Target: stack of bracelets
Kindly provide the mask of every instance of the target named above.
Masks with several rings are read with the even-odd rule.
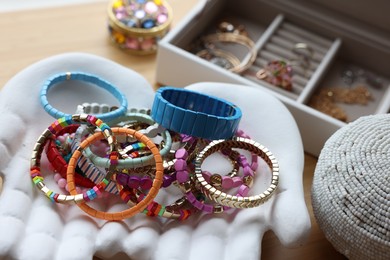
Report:
[[[56,119],[39,137],[32,153],[30,173],[33,183],[47,198],[56,203],[75,204],[88,214],[97,218],[116,221],[131,217],[138,213],[142,213],[146,215],[185,220],[196,212],[203,212],[207,214],[220,213],[231,208],[250,208],[259,206],[265,202],[275,193],[279,180],[279,168],[277,160],[269,150],[249,137],[238,127],[242,114],[239,108],[226,100],[184,89],[164,87],[158,89],[151,109],[128,108],[124,94],[110,83],[94,75],[77,72],[57,74],[46,81],[40,93],[41,102],[45,110]],[[84,81],[104,89],[117,98],[121,106],[112,108],[105,104],[87,103],[80,105],[76,114],[66,114],[52,107],[47,100],[47,93],[55,85],[68,80],[77,80]],[[128,205],[127,209],[120,212],[102,212],[91,207],[88,202],[97,198],[104,199],[104,195],[110,193],[119,197]],[[262,158],[270,169],[272,176],[269,188],[257,195],[249,195],[253,184],[258,165],[258,157]],[[230,172],[213,174],[201,168],[206,158],[217,152],[231,164]],[[41,170],[41,158],[44,151],[54,175],[54,179],[64,194],[60,194],[46,186]],[[181,194],[179,198],[171,199],[170,205],[163,205],[155,200],[159,190],[169,188],[175,189]]]

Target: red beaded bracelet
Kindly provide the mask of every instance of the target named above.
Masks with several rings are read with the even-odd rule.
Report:
[[[48,141],[48,145],[46,147],[46,155],[51,165],[53,166],[54,170],[60,174],[62,178],[66,178],[66,173],[68,165],[58,149],[55,140],[55,135]],[[79,174],[75,174],[75,181],[77,186],[81,186],[87,188],[92,188],[95,184],[89,179]],[[67,133],[69,134],[75,132],[79,126],[77,125],[70,125],[61,130],[56,136],[61,136]]]

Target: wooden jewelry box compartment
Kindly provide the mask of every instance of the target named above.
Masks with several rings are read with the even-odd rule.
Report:
[[[263,89],[274,95],[284,103],[293,115],[300,130],[305,151],[313,155],[318,156],[326,140],[342,126],[364,115],[390,113],[390,29],[390,19],[385,11],[390,9],[390,4],[383,0],[368,1],[358,0],[350,4],[337,1],[313,0],[277,0],[273,1],[259,0],[244,0],[239,2],[231,0],[202,1],[170,32],[160,41],[157,56],[156,80],[159,84],[181,87],[198,82],[207,81],[225,82]],[[228,21],[245,28],[245,32],[254,43],[257,53],[254,63],[242,73],[235,73],[197,55],[194,46],[202,36],[216,33],[221,21]],[[293,65],[292,89],[288,90],[270,83],[266,80],[256,77],[256,72],[267,67],[270,62],[277,61],[289,62],[297,57],[294,49],[298,44],[306,46],[308,66]],[[248,51],[241,45],[232,43],[226,44],[220,43],[217,47],[243,60],[248,59]]]

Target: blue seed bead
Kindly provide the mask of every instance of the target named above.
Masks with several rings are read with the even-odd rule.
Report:
[[[149,29],[155,27],[155,21],[151,19],[149,19],[145,20],[142,24],[142,27],[146,29]]]
[[[131,28],[137,27],[137,21],[133,20],[135,19],[129,19],[131,20],[127,20],[123,22],[129,27],[133,27]]]

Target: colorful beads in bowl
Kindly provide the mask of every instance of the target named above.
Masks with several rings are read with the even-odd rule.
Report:
[[[172,19],[172,12],[170,6],[165,2],[161,0],[114,0],[109,4],[108,11],[109,20],[108,23],[108,28],[111,40],[122,49],[135,54],[151,54],[156,52],[158,41],[169,31]]]

